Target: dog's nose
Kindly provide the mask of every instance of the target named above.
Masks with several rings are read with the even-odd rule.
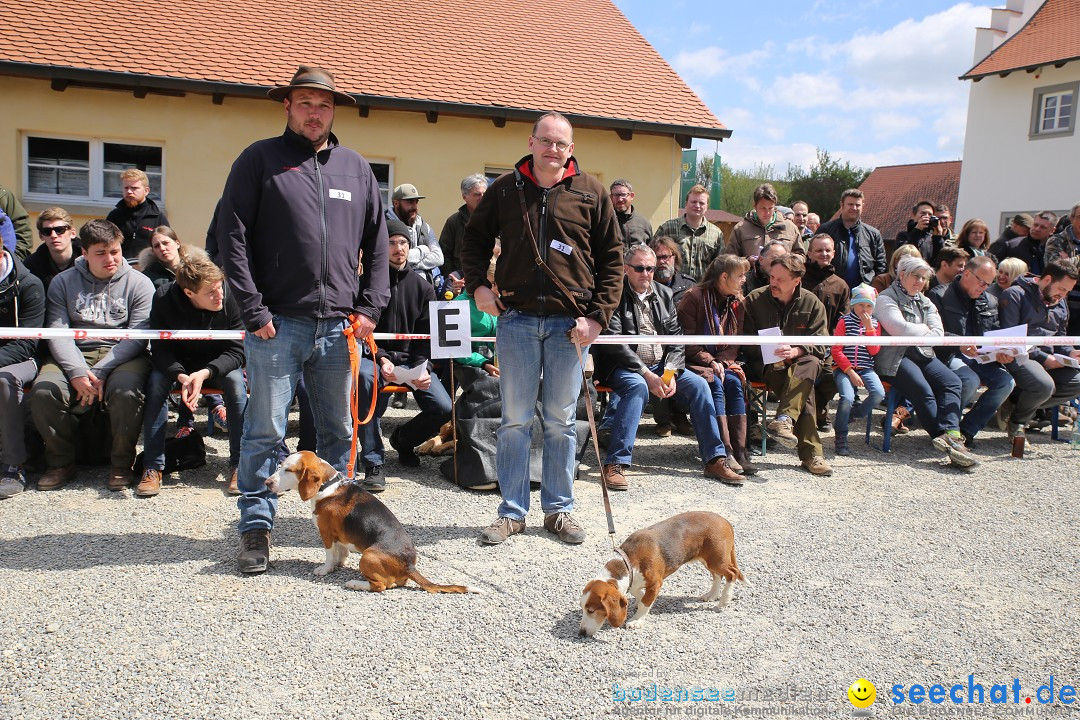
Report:
[[[579,637],[587,637],[587,635],[586,631],[584,627],[579,627]]]

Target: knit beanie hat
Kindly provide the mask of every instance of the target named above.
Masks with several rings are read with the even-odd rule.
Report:
[[[403,222],[396,218],[387,218],[386,223],[389,238],[398,235],[411,239],[411,235],[410,228]]]
[[[853,306],[858,303],[866,303],[872,306],[876,303],[877,291],[869,285],[864,283],[859,285],[852,290],[851,299],[850,303]]]

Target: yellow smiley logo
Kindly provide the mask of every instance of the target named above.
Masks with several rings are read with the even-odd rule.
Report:
[[[874,685],[866,679],[860,678],[853,683],[848,689],[848,698],[852,705],[860,709],[865,709],[872,705],[876,699],[876,689]]]

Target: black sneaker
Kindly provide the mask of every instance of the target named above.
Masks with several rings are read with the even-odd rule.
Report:
[[[407,394],[403,392],[393,393],[390,403],[390,406],[395,409],[404,409],[407,404]]]
[[[407,467],[419,467],[421,463],[418,455],[414,452],[414,448],[410,447],[406,447],[401,443],[398,430],[395,430],[391,435],[389,441],[391,445],[398,454],[400,463]]]
[[[385,477],[382,472],[382,465],[365,466],[364,476],[361,487],[372,493],[380,493],[384,491],[386,486],[386,482]]]
[[[268,566],[269,558],[270,530],[260,528],[247,531],[241,535],[240,548],[237,559],[239,571],[243,573],[260,573],[265,572]]]

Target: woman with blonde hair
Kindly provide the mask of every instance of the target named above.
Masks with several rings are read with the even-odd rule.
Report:
[[[987,288],[987,292],[999,299],[1002,293],[1007,289],[1020,277],[1024,276],[1028,271],[1028,265],[1022,260],[1015,257],[1010,257],[1001,261],[997,268],[998,272],[996,281]]]
[[[916,245],[905,244],[896,248],[892,254],[889,265],[889,271],[875,277],[871,282],[871,286],[879,293],[891,286],[896,277],[896,270],[898,262],[905,257],[922,257]]]

